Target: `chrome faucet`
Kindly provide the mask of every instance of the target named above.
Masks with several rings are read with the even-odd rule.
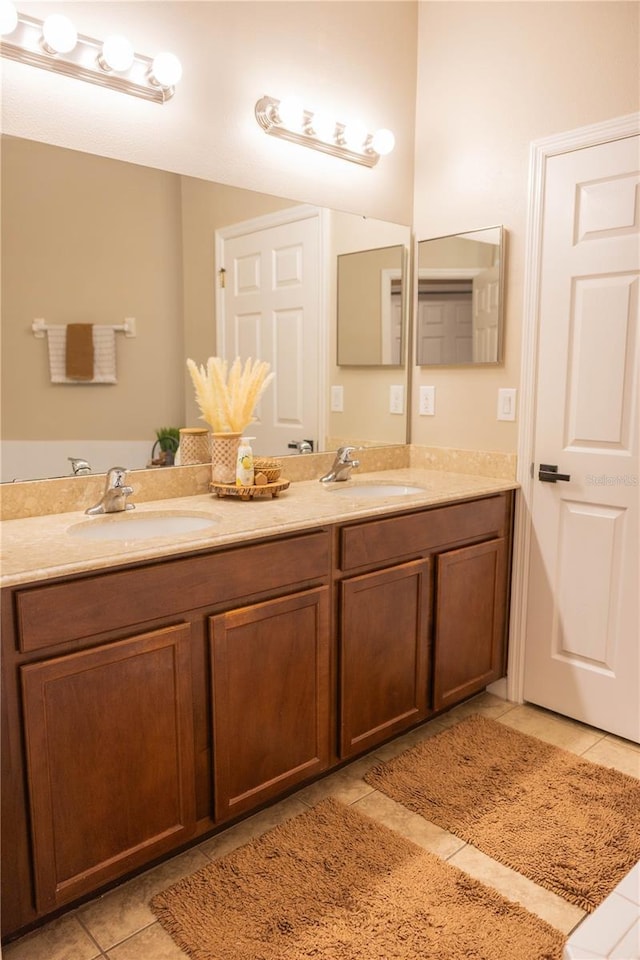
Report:
[[[126,468],[120,467],[112,467],[107,473],[105,487],[101,500],[95,505],[84,512],[89,515],[96,515],[109,513],[122,512],[135,509],[135,505],[127,502],[126,498],[133,493],[133,488],[124,484]]]
[[[352,459],[351,454],[358,448],[351,446],[347,446],[338,448],[333,465],[327,474],[320,478],[320,482],[325,483],[349,480],[352,469],[359,467],[360,463],[357,459]]]
[[[74,475],[85,475],[91,473],[91,467],[87,460],[80,458],[68,457],[68,459],[71,463],[72,471]]]

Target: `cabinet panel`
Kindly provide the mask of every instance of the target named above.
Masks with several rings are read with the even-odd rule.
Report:
[[[97,648],[21,667],[35,871],[36,900],[38,911],[50,910],[89,891],[189,839],[195,828],[192,716],[190,694],[189,627],[179,625]]]
[[[343,529],[341,538],[340,563],[342,570],[346,571],[370,565],[379,565],[414,553],[425,553],[441,547],[475,539],[502,535],[508,521],[505,496],[498,495],[471,502],[419,511],[409,514],[356,524]]]
[[[478,691],[501,676],[504,656],[506,608],[506,559],[505,540],[499,539],[442,554],[437,558],[436,577],[437,582],[434,645],[434,709],[440,709],[452,705]]]
[[[340,639],[341,697],[341,757],[349,757],[366,749],[424,718],[428,709],[430,602],[430,560],[418,560],[379,572],[348,579],[341,584],[342,613]]]
[[[214,737],[214,787],[216,819],[225,819],[249,809],[328,767],[330,752],[330,674],[329,589],[323,587],[299,593],[290,597],[258,604],[211,618]]]
[[[223,551],[206,556],[187,558],[127,571],[109,573],[68,582],[22,590],[16,594],[20,633],[20,650],[30,651],[98,634],[204,606],[225,603],[265,591],[282,589],[309,580],[329,577],[329,536],[325,531],[274,542]]]

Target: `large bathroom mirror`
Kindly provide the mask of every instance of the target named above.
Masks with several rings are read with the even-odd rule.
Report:
[[[502,225],[484,229],[421,241],[417,245],[417,302],[415,322],[416,340],[416,363],[421,366],[440,365],[497,364],[502,360],[504,263],[504,231]]]
[[[201,426],[184,358],[204,362],[215,350],[216,310],[215,231],[295,206],[296,201],[18,138],[2,136],[2,481],[13,481],[72,475],[71,457],[87,459],[96,473],[119,461],[131,469],[148,466],[158,428]],[[117,385],[52,385],[46,338],[36,338],[31,326],[37,317],[52,325],[72,323],[121,324],[129,317],[136,317],[136,337],[116,332]],[[409,248],[411,228],[334,211],[325,212],[340,223],[333,232],[341,242],[331,248],[330,285],[322,321],[326,325],[327,363],[334,363],[336,334],[336,255],[384,245],[397,245]],[[351,427],[358,442],[405,442],[407,416],[396,416],[393,423],[398,439],[380,434],[380,417],[370,412],[368,421]],[[316,450],[330,449],[336,437],[348,437],[338,424],[326,424],[326,436],[319,436]],[[371,385],[382,372],[365,370],[361,374]],[[371,391],[388,397],[387,381]]]
[[[356,365],[369,366],[401,366],[404,361],[404,346],[406,286],[406,248],[402,245],[394,245],[338,255],[337,276],[337,365],[342,366]]]

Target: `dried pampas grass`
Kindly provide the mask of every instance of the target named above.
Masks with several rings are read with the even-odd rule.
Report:
[[[227,362],[218,357],[210,357],[207,362],[207,366],[197,366],[193,360],[188,359],[187,364],[195,390],[197,404],[201,412],[201,419],[208,423],[214,433],[242,433],[255,418],[255,409],[262,394],[275,375],[269,372],[270,364],[264,361],[247,359],[243,366],[241,360],[237,356],[229,370]]]

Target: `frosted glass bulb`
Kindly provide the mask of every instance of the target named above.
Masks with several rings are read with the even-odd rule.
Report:
[[[311,125],[317,138],[326,141],[333,141],[335,137],[336,125],[335,119],[325,112],[321,111],[315,111],[312,116]]]
[[[43,24],[43,37],[47,48],[56,53],[68,53],[72,51],[76,45],[77,41],[77,32],[73,24],[66,16],[59,14],[53,14],[46,18]]]
[[[102,51],[102,59],[108,68],[117,72],[123,72],[128,70],[132,65],[134,58],[134,50],[132,45],[128,39],[119,35],[111,35],[106,38],[103,44]]]
[[[362,123],[355,121],[346,125],[343,134],[346,145],[353,150],[359,151],[363,150],[365,141],[368,135],[366,128]]]
[[[395,148],[395,137],[392,131],[387,129],[380,129],[373,135],[371,147],[377,153],[382,156],[389,154]]]
[[[301,129],[304,121],[304,107],[301,98],[294,96],[289,96],[280,101],[277,110],[282,125],[290,129],[296,130]]]
[[[154,58],[151,71],[153,79],[162,87],[169,87],[174,85],[181,79],[182,73],[182,67],[180,61],[174,54],[167,52],[161,52]]]
[[[1,0],[0,5],[0,35],[4,36],[13,32],[17,26],[18,16],[15,6],[8,0]]]

